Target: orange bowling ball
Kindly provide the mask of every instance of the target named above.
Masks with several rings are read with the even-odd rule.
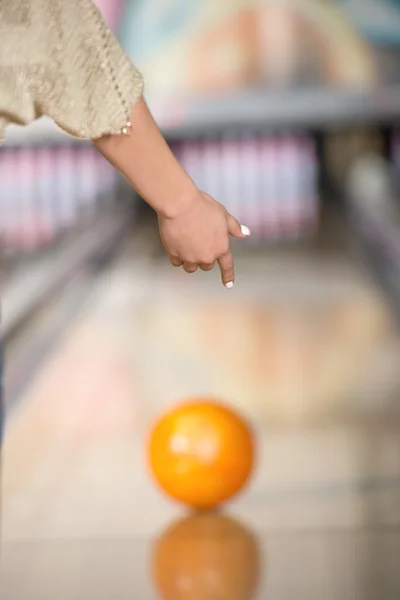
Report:
[[[249,529],[233,518],[215,513],[201,513],[181,520],[169,527],[156,541],[153,548],[152,564],[153,578],[158,591],[163,600],[205,600],[209,598],[217,600],[250,600],[254,598],[259,584],[260,577],[261,555],[258,540]]]
[[[184,404],[166,414],[155,424],[150,436],[149,456],[152,472],[161,489],[173,499],[197,509],[209,509],[225,502],[241,490],[251,475],[254,458],[254,443],[251,429],[244,419],[229,408],[211,400],[198,399]]]

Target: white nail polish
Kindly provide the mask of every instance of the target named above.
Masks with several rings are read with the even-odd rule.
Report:
[[[250,230],[247,226],[243,225],[241,225],[241,231],[243,235],[249,236],[251,235],[251,231]]]
[[[234,283],[235,282],[228,282],[225,286],[226,288],[231,289],[233,287]]]

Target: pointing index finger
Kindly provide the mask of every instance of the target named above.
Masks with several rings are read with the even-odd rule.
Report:
[[[229,289],[233,287],[235,279],[234,270],[234,261],[233,256],[231,251],[221,257],[218,261],[219,266],[221,272],[222,282],[225,287]]]

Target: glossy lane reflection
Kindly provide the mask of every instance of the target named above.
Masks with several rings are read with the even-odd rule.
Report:
[[[255,597],[259,582],[260,556],[258,540],[250,530],[238,521],[229,516],[218,513],[200,513],[180,520],[171,526],[156,540],[153,550],[152,565],[155,584],[163,600],[250,600]]]

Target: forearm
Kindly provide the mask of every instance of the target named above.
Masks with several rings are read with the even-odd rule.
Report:
[[[141,97],[133,109],[131,121],[131,135],[106,136],[93,141],[98,149],[129,182],[143,199],[158,213],[168,217],[172,217],[185,206],[198,191],[194,183],[175,158],[168,146],[157,126],[143,98]]]

